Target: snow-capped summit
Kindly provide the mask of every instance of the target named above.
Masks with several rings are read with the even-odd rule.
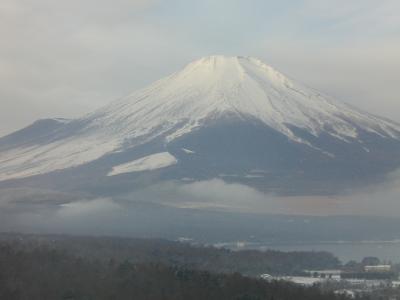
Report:
[[[177,128],[168,135],[168,139],[173,139],[192,130],[211,119],[216,119],[227,113],[243,119],[251,117],[261,121],[292,139],[301,142],[300,138],[293,133],[289,126],[301,127],[317,137],[321,131],[327,131],[341,139],[356,138],[357,132],[354,123],[368,131],[377,133],[384,136],[399,137],[400,125],[360,112],[346,105],[332,100],[316,91],[297,83],[255,58],[247,57],[210,56],[190,63],[181,71],[174,74],[105,107],[85,118],[95,126],[100,125],[108,130],[121,127],[124,138],[150,132],[156,127],[160,127],[167,131]]]
[[[365,165],[364,159],[372,160],[374,166],[379,165],[387,172],[390,163],[381,156],[390,152],[391,163],[400,159],[395,154],[400,143],[400,124],[365,113],[335,100],[289,78],[258,59],[250,57],[229,57],[217,55],[202,58],[187,65],[184,69],[154,83],[79,119],[51,125],[32,141],[17,139],[10,145],[10,137],[0,138],[0,180],[25,177],[83,166],[96,161],[104,163],[104,177],[119,164],[129,165],[138,158],[141,163],[150,161],[145,157],[165,157],[174,162],[173,166],[161,162],[162,169],[177,170],[172,177],[177,178],[184,175],[191,178],[217,176],[224,175],[228,168],[235,176],[250,178],[248,173],[255,169],[261,169],[264,175],[280,168],[289,172],[304,172],[311,167],[314,173],[323,164],[332,163],[340,174],[340,168],[335,162],[345,163],[350,158],[360,157],[360,165]],[[202,167],[212,164],[207,171],[197,167],[199,162]],[[218,161],[219,155],[226,150],[222,161]],[[168,153],[160,156],[150,156],[158,153]],[[181,149],[190,149],[191,155]],[[350,165],[344,165],[347,172]],[[203,162],[199,161],[199,157],[203,157]]]

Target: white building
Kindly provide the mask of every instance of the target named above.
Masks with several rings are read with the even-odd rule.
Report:
[[[400,281],[392,281],[391,283],[393,288],[399,288],[400,286]]]
[[[311,276],[312,277],[325,278],[336,279],[340,279],[342,271],[340,270],[306,270],[305,272]]]
[[[291,282],[299,285],[306,286],[312,286],[315,284],[320,283],[325,281],[324,279],[320,278],[307,277],[295,276],[286,276],[277,278],[278,280],[282,280]]]
[[[340,290],[336,290],[334,293],[338,295],[343,295],[347,296],[351,298],[355,298],[356,294],[356,292],[352,290],[347,289],[344,289]]]
[[[380,265],[368,266],[369,265],[365,266],[364,267],[365,272],[377,272],[381,273],[390,272],[391,270],[391,265]]]
[[[264,274],[260,275],[260,279],[261,278],[265,280],[270,281],[274,279],[274,277],[272,275],[268,274]]]

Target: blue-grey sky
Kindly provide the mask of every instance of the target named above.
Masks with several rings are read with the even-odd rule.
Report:
[[[342,100],[374,113],[400,121],[400,100],[398,89],[400,82],[400,1],[396,0],[206,0],[201,1],[187,0],[56,0],[0,0],[0,136],[28,124],[38,118],[53,117],[76,117],[179,69],[189,62],[200,57],[213,54],[240,55],[256,56],[289,76]]]

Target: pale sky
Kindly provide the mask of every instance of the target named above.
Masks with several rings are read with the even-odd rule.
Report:
[[[400,0],[283,0],[279,1],[259,0],[171,0],[167,1],[155,0],[0,0],[0,136],[29,124],[38,118],[57,117],[77,117],[181,68],[189,62],[200,57],[215,54],[255,56],[289,76],[335,97],[339,100],[352,104],[370,112],[400,121],[400,99],[398,91],[400,83]]]

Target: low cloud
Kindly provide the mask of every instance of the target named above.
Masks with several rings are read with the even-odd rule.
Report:
[[[93,216],[100,217],[104,216],[120,211],[122,207],[109,198],[100,198],[98,199],[90,200],[74,202],[62,204],[57,212],[57,216],[64,218],[87,218]]]
[[[235,226],[241,228],[239,215],[247,219],[246,229],[250,232],[263,225],[262,219],[268,220],[274,215],[305,218],[341,216],[374,216],[399,218],[400,204],[398,197],[400,193],[400,172],[392,173],[385,183],[360,190],[342,196],[319,196],[285,197],[263,193],[251,187],[236,183],[229,183],[216,179],[188,183],[168,182],[154,185],[125,195],[103,198],[94,198],[48,190],[30,189],[0,189],[0,231],[9,231],[82,234],[121,235],[148,237],[175,237],[195,231],[200,236],[204,230],[210,235],[213,227]],[[253,217],[259,220],[254,225],[250,224]]]
[[[328,196],[281,196],[264,193],[246,185],[235,183],[228,183],[219,179],[208,180],[184,184],[179,183],[165,183],[153,186],[130,195],[126,198],[146,201],[180,208],[201,209],[233,212],[265,214],[309,215],[320,216],[345,215],[374,216],[400,217],[400,202],[398,198],[400,191],[400,172],[391,173],[385,182],[349,192],[345,194]]]

